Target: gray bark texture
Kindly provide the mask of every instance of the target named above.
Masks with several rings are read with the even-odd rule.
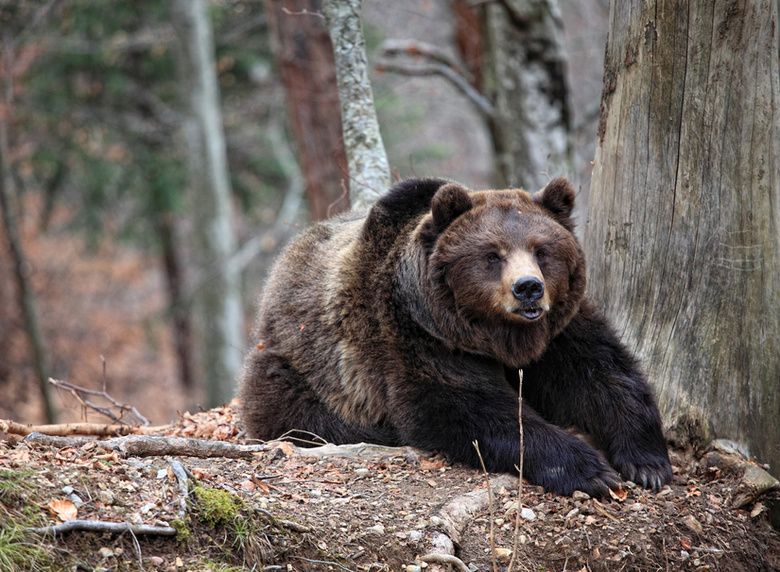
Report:
[[[585,241],[590,296],[600,303],[630,346],[637,351],[657,392],[666,428],[673,440],[693,442],[719,437],[735,440],[777,473],[780,468],[780,233],[780,81],[778,77],[777,0],[622,0],[612,2],[601,115]]]
[[[241,366],[245,346],[239,275],[228,262],[237,247],[232,227],[232,201],[215,66],[213,37],[205,0],[175,0],[172,5],[172,21],[179,43],[180,81],[183,99],[188,108],[182,129],[187,145],[191,207],[194,218],[194,259],[204,278],[194,294],[200,321],[207,406],[212,407],[229,402],[234,393],[234,382]]]
[[[348,163],[350,182],[350,200],[352,208],[356,210],[370,206],[390,187],[390,173],[389,164],[379,128],[370,81],[368,75],[368,66],[361,17],[361,0],[324,0],[323,7],[333,46],[341,107],[344,142]]]
[[[565,70],[566,59],[563,41],[563,27],[557,0],[501,0],[487,4],[487,46],[489,62],[485,89],[491,93],[495,108],[491,129],[496,155],[498,186],[522,187],[532,191],[542,188],[552,177],[559,175],[573,176],[573,160],[570,138],[570,118]]]

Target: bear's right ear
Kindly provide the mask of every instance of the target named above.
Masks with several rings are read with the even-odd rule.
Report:
[[[575,190],[573,185],[570,180],[563,176],[559,176],[551,180],[544,188],[533,195],[533,201],[550,212],[558,223],[559,223],[572,233],[574,229],[574,223],[571,217],[575,201]]]
[[[474,207],[474,202],[466,189],[455,183],[449,183],[439,188],[431,200],[431,210],[435,231],[439,234],[445,230],[457,217]]]

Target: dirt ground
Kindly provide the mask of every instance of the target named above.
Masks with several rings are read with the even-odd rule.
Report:
[[[366,448],[366,452],[345,451],[314,458],[285,443],[274,444],[266,450],[243,459],[157,456],[125,458],[93,441],[73,446],[37,446],[13,434],[0,442],[0,533],[0,569],[4,570],[270,570],[393,571],[420,572],[427,566],[420,558],[431,551],[434,537],[446,529],[447,508],[486,489],[486,478],[480,472],[447,463],[437,456],[408,449]],[[739,481],[749,464],[716,452],[699,459],[673,450],[674,482],[656,494],[631,485],[611,498],[598,500],[579,494],[572,498],[556,497],[528,484],[523,486],[520,526],[516,533],[517,479],[492,474],[494,502],[461,519],[463,526],[455,553],[472,572],[495,570],[506,570],[512,547],[518,543],[518,570],[592,571],[631,570],[780,570],[780,494],[775,488],[737,509],[732,507],[744,490]],[[194,415],[186,414],[162,434],[243,444],[233,408],[226,407]],[[78,531],[42,536],[28,529],[53,525],[73,517],[78,519],[166,526],[179,519],[177,536],[118,534]],[[170,465],[178,459],[191,474],[185,518],[181,492]],[[34,552],[26,560],[21,545]],[[220,491],[211,498],[203,491]]]

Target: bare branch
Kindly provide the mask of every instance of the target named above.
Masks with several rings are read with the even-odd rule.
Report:
[[[476,106],[480,113],[491,118],[494,114],[494,108],[490,101],[469,84],[467,80],[456,71],[449,67],[440,63],[420,64],[404,64],[387,60],[379,60],[376,65],[377,71],[394,72],[405,75],[416,76],[423,76],[440,75],[448,80]]]
[[[420,57],[440,63],[450,68],[469,81],[472,79],[469,72],[463,68],[459,61],[444,50],[433,44],[412,40],[407,40],[391,39],[383,42],[379,47],[380,54],[387,57],[402,56]]]
[[[175,536],[177,532],[175,528],[167,526],[139,525],[128,523],[103,522],[90,520],[72,520],[70,521],[46,527],[28,529],[32,532],[43,535],[55,535],[78,530],[101,532],[105,532],[115,534],[119,534],[129,532],[134,535],[154,535]]]
[[[85,408],[89,408],[123,425],[142,426],[148,426],[149,422],[134,406],[121,403],[109,395],[105,390],[105,360],[104,363],[104,370],[103,391],[97,391],[84,388],[66,381],[49,378],[49,383],[57,388],[63,389],[71,393],[78,402]],[[113,405],[109,407],[102,407],[82,398],[82,395],[90,395],[100,397],[106,400]],[[130,414],[134,417],[128,421],[124,420],[125,414]],[[112,411],[112,407],[119,411],[117,412]]]

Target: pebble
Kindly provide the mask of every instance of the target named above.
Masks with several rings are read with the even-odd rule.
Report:
[[[114,552],[111,548],[105,547],[103,547],[99,549],[99,553],[101,557],[102,558],[106,558],[114,556]]]
[[[524,507],[521,512],[521,517],[526,520],[531,521],[535,519],[536,518],[536,514],[535,513],[532,509]]]
[[[380,524],[378,524],[374,526],[369,528],[368,531],[373,534],[384,535],[385,533],[385,528]]]
[[[590,496],[586,493],[582,491],[578,490],[574,491],[572,495],[572,499],[575,501],[586,501],[590,499]]]

